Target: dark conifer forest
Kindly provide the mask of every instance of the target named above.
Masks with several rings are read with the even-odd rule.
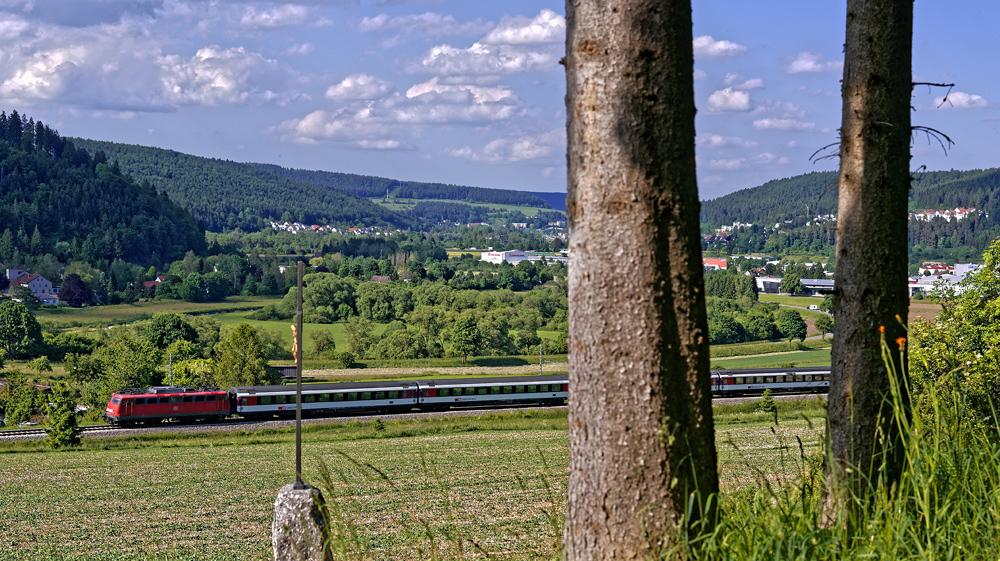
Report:
[[[14,254],[74,253],[87,259],[112,261],[117,258],[136,263],[162,262],[180,258],[188,251],[204,252],[206,245],[203,228],[192,215],[149,182],[137,182],[100,151],[93,155],[41,122],[12,110],[9,114],[0,111],[0,262],[10,261]]]

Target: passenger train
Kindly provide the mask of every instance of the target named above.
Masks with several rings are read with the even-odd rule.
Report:
[[[569,394],[568,375],[537,376],[303,384],[302,389],[302,410],[304,416],[326,416],[434,411],[458,408],[476,408],[531,405],[548,406],[565,404]],[[122,390],[111,395],[104,417],[112,426],[152,425],[168,420],[184,423],[220,421],[233,415],[248,419],[269,419],[294,416],[296,408],[296,387],[292,385],[240,386],[224,390],[212,388],[165,387]],[[770,388],[773,392],[827,392],[829,385],[829,368],[730,370],[711,371],[711,388],[714,396],[734,396],[759,394]]]

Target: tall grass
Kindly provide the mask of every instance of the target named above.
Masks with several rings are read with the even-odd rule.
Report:
[[[961,393],[931,398],[934,405],[934,416],[911,418],[900,399],[901,388],[894,386],[888,399],[893,407],[893,421],[901,431],[905,467],[898,481],[891,485],[876,480],[857,494],[851,494],[841,512],[825,513],[822,494],[823,476],[821,461],[802,452],[794,459],[801,474],[797,481],[775,488],[763,477],[755,487],[721,498],[720,516],[713,531],[702,536],[686,535],[674,553],[705,560],[907,559],[920,560],[1000,559],[1000,449],[996,437],[1000,430],[995,420],[991,426],[969,424]],[[848,509],[853,513],[850,524],[846,524]],[[881,471],[875,471],[875,479],[881,478]]]

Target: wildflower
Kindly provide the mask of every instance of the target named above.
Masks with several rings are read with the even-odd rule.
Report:
[[[885,326],[883,325],[882,324],[879,328],[880,333],[884,334],[885,332]]]
[[[899,346],[900,350],[905,350],[906,344],[906,338],[904,337],[898,337],[896,341],[897,345]]]

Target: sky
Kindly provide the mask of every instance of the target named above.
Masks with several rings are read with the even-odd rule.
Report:
[[[225,0],[0,0],[0,109],[28,115],[69,136],[165,148],[199,156],[401,179],[533,191],[566,192],[565,77],[559,62],[565,51],[565,8],[562,2],[515,0],[304,0],[286,3]],[[700,199],[710,199],[774,179],[837,168],[835,159],[811,161],[812,153],[838,140],[846,2],[825,0],[693,0],[697,153]],[[994,71],[1000,48],[992,29],[1000,22],[1000,3],[995,0],[919,1],[915,3],[913,81],[956,84],[952,89],[917,87],[913,97],[913,124],[941,130],[955,142],[946,150],[926,134],[914,137],[912,170],[968,169],[1000,166],[994,153],[1000,119],[1000,76]]]

